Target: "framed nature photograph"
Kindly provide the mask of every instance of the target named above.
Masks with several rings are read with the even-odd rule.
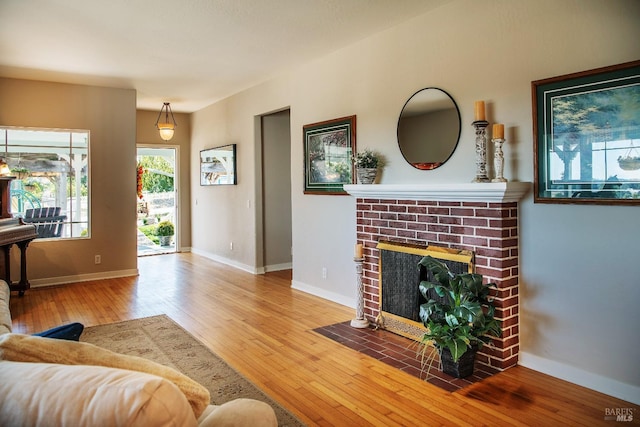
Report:
[[[236,143],[227,145],[203,150],[200,151],[200,186],[225,185],[237,185],[236,162]]]
[[[640,204],[640,61],[626,63],[532,82],[534,145],[534,202],[542,203]]]
[[[354,183],[354,168],[352,157],[356,150],[356,115],[303,126],[304,154],[304,173],[305,179],[304,194],[346,194],[342,185]]]

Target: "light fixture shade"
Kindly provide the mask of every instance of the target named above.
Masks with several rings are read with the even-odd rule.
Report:
[[[159,114],[155,124],[157,129],[159,130],[160,136],[163,140],[168,141],[172,139],[174,135],[175,127],[177,127],[169,102],[165,102],[162,107]],[[164,113],[164,120],[161,122],[163,111]]]
[[[174,135],[175,127],[172,123],[158,123],[157,128],[158,128],[161,139],[168,141],[172,139]]]

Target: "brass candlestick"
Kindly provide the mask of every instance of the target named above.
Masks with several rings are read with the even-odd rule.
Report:
[[[508,182],[503,176],[504,162],[504,156],[502,146],[506,139],[500,138],[493,138],[492,141],[494,144],[494,166],[496,177],[490,181],[493,182]]]
[[[487,175],[486,164],[487,149],[486,128],[490,122],[483,120],[475,120],[472,124],[475,128],[476,140],[475,138],[476,161],[476,176],[472,182],[491,182]]]

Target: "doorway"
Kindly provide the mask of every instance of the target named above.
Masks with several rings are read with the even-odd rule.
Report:
[[[137,252],[138,256],[143,256],[172,253],[177,251],[179,239],[178,226],[179,222],[177,217],[178,207],[176,190],[178,186],[177,178],[178,174],[177,165],[177,147],[172,147],[152,145],[137,145],[137,154]]]
[[[292,269],[292,219],[291,188],[291,150],[290,109],[261,116],[261,128],[262,192],[262,268],[264,272]]]

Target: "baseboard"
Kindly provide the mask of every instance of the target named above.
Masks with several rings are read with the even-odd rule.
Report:
[[[89,281],[96,280],[117,278],[122,277],[137,276],[139,273],[137,269],[131,269],[129,270],[111,271],[95,273],[73,275],[67,276],[61,276],[49,278],[35,279],[30,279],[29,281],[32,288],[42,287]]]
[[[636,404],[640,406],[640,387],[624,383],[579,369],[565,364],[540,357],[530,353],[521,351],[519,354],[519,365],[526,367],[581,386]]]
[[[243,264],[231,259],[226,258],[209,252],[191,248],[191,253],[202,256],[217,262],[234,267],[253,274],[261,274],[255,267]]]
[[[292,283],[292,288],[298,290],[308,293],[333,302],[355,309],[355,303],[356,305],[355,297],[352,299],[340,294],[328,291],[324,289],[313,286],[294,280]]]
[[[290,261],[289,263],[285,263],[269,265],[263,267],[264,272],[270,272],[286,270],[292,269],[292,264]]]

